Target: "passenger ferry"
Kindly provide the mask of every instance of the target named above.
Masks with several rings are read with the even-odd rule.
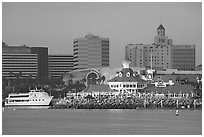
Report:
[[[15,106],[23,107],[21,106],[28,107],[30,106],[35,107],[45,106],[49,107],[49,105],[53,97],[54,96],[49,96],[47,92],[46,92],[42,89],[34,89],[36,90],[31,90],[27,93],[13,93],[9,94],[7,98],[5,100],[5,107],[17,107]]]

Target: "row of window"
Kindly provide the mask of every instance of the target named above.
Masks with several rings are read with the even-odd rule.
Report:
[[[44,99],[31,99],[28,101],[44,101]]]
[[[2,59],[2,62],[13,62],[11,63],[20,62],[20,63],[23,62],[31,62],[36,63],[37,61],[37,59],[16,59],[12,58],[14,59]]]
[[[33,55],[27,54],[27,56],[23,56],[22,54],[18,55],[17,56],[15,55],[10,56],[4,55],[2,55],[2,58],[7,59],[12,59],[14,58],[19,59],[37,59],[37,55]]]
[[[28,102],[30,100],[9,100],[9,102]]]
[[[30,99],[28,100],[9,100],[9,102],[22,102],[35,101],[44,101],[44,99]]]
[[[25,97],[29,97],[29,95],[22,95],[20,96],[10,96],[10,98],[20,98]]]
[[[146,85],[142,84],[137,84],[139,85],[133,84],[123,84],[123,88],[142,88]],[[121,87],[121,83],[120,85],[116,84],[117,85],[110,85],[112,89],[113,88],[117,88]]]

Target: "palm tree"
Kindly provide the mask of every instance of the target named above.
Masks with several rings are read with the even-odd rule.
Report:
[[[71,72],[69,75],[69,84],[73,84],[73,80],[74,76]]]
[[[101,79],[104,84],[105,78],[105,76],[102,76]]]

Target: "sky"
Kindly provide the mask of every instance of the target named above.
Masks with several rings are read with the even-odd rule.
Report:
[[[29,2],[25,3],[11,2],[2,2],[2,41],[6,42],[9,45],[26,45],[32,47],[39,46],[48,47],[49,54],[73,54],[73,39],[85,37],[89,33],[96,35],[103,38],[110,38],[110,67],[121,67],[125,54],[125,48],[127,44],[152,44],[154,41],[154,37],[156,34],[156,30],[161,23],[164,26],[166,31],[166,35],[169,39],[173,39],[173,44],[196,44],[196,65],[202,64],[202,2],[173,2],[175,3],[167,2],[144,2],[146,3],[138,2],[133,2],[129,3],[123,2],[105,2],[101,3],[79,2],[75,3],[71,2],[56,2],[52,3],[46,2],[34,2],[36,3]]]

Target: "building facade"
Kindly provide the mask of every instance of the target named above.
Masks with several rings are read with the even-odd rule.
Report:
[[[172,68],[175,69],[188,71],[192,71],[195,70],[195,45],[173,45],[172,48]]]
[[[30,77],[35,78],[37,75],[37,54],[2,54],[2,77],[9,79],[15,79],[17,76],[22,77]]]
[[[125,49],[125,58],[128,59],[129,59],[130,63],[131,61],[130,66],[135,67],[133,66],[139,67],[143,67],[144,65],[144,51],[143,44],[128,44]]]
[[[43,80],[44,80],[48,79],[48,48],[46,47],[31,47],[31,54],[37,54],[37,58],[38,62],[37,60],[38,67],[38,71],[37,78]]]
[[[27,46],[23,45],[24,46],[11,46],[13,45],[9,46],[4,42],[2,42],[2,54],[31,54],[31,48]]]
[[[23,45],[24,46],[9,46],[4,42],[2,42],[2,77],[5,78],[10,79],[14,79],[18,77],[30,77],[35,78],[37,75],[37,54],[31,54],[31,48],[27,46]]]
[[[48,55],[48,63],[49,73],[49,77],[51,77],[51,76],[55,78],[58,78],[64,75],[64,74],[69,72],[73,70],[73,55]]]
[[[194,70],[195,66],[195,45],[173,45],[173,40],[168,38],[165,34],[165,28],[161,24],[157,29],[157,33],[155,37],[154,38],[154,43],[152,44],[128,44],[125,49],[125,57],[131,61],[131,66],[134,67],[142,67],[151,68],[151,67],[158,70],[163,69],[168,69],[189,70]]]
[[[157,69],[167,69],[171,68],[171,46],[169,45],[158,45],[152,44],[152,45],[134,44],[129,44],[126,46],[125,53],[125,57],[130,60],[131,64],[129,64],[133,67],[141,67],[152,68],[150,67]]]
[[[91,34],[89,34],[84,37],[86,38],[80,38],[74,39],[73,46],[74,66],[74,70],[79,69],[95,68],[108,67],[109,65],[109,38],[99,38],[99,36],[95,36]]]
[[[20,76],[25,77],[29,76],[35,78],[43,79],[47,79],[48,77],[48,48],[44,47],[29,47],[24,45],[22,46],[9,46],[4,42],[2,42],[2,76],[8,78],[13,78],[17,76],[18,75],[22,75]]]
[[[124,60],[123,63],[123,67],[121,71],[117,74],[116,73],[116,77],[113,78],[107,82],[110,88],[110,89],[115,90],[122,94],[137,94],[137,92],[141,89],[145,89],[143,88],[147,87],[147,81],[144,80],[140,78],[140,76],[134,73],[134,71],[129,67],[130,63],[126,60]]]

